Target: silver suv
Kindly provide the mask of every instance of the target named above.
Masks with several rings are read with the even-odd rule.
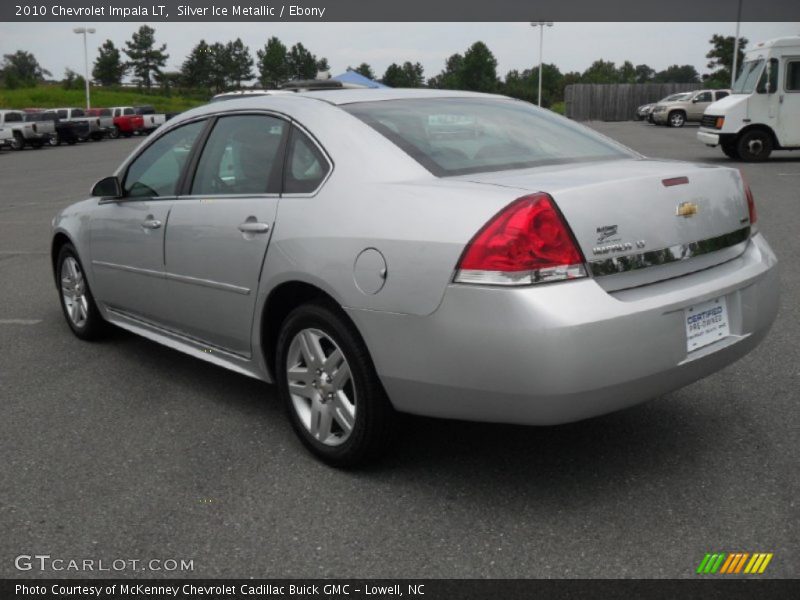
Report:
[[[651,116],[654,123],[658,125],[668,125],[672,127],[681,127],[688,121],[700,122],[706,108],[712,103],[729,95],[731,90],[699,90],[689,95],[670,102],[660,102],[654,108]]]

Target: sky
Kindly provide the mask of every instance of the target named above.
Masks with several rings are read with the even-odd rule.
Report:
[[[529,68],[539,62],[539,30],[526,23],[280,23],[155,23],[156,41],[167,44],[167,70],[177,70],[193,46],[201,39],[224,42],[241,37],[253,55],[273,34],[289,46],[299,41],[318,57],[327,57],[334,75],[367,61],[379,77],[392,62],[419,61],[424,66],[426,78],[437,74],[444,68],[445,58],[457,52],[461,53],[478,39],[487,44],[498,60],[498,73],[502,78],[508,70]],[[619,65],[626,60],[661,70],[673,64],[692,64],[701,74],[708,72],[706,54],[710,48],[709,40],[714,33],[734,36],[736,23],[597,23],[559,22],[544,31],[544,62],[556,64],[562,72],[585,70],[595,59],[611,60]],[[23,49],[33,53],[44,68],[60,80],[67,68],[83,73],[83,48],[80,37],[72,33],[73,23],[4,23],[0,24],[0,55]],[[109,38],[120,48],[141,23],[94,23],[97,33],[89,37],[90,70],[98,46]],[[800,23],[741,23],[740,34],[754,43],[777,37],[800,34]]]

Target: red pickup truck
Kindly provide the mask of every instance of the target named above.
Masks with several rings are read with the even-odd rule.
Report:
[[[142,115],[137,115],[134,107],[114,107],[110,109],[113,117],[113,122],[114,126],[109,135],[113,140],[121,136],[129,137],[144,130],[144,119]]]

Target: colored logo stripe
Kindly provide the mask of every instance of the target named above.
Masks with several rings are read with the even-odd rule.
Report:
[[[737,574],[741,573],[750,574],[762,574],[773,557],[773,553],[706,553],[696,571],[697,574]]]

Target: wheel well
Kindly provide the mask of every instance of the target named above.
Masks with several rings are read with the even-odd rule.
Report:
[[[686,116],[686,111],[683,109],[673,109],[668,112],[668,117],[673,114],[676,113],[680,113]]]
[[[753,124],[745,127],[740,130],[736,135],[737,142],[740,137],[745,134],[751,131],[756,131],[756,130],[765,132],[770,135],[773,145],[774,149],[779,149],[780,145],[774,132],[769,126],[762,124]]]
[[[72,242],[66,234],[59,232],[54,237],[51,248],[51,264],[56,285],[58,287],[56,267],[56,262],[62,246]]]
[[[306,302],[319,301],[326,303],[337,311],[352,323],[352,322],[335,299],[323,290],[313,285],[298,281],[282,283],[271,292],[264,306],[261,327],[261,347],[268,371],[274,380],[274,365],[276,346],[282,323],[292,310]]]

